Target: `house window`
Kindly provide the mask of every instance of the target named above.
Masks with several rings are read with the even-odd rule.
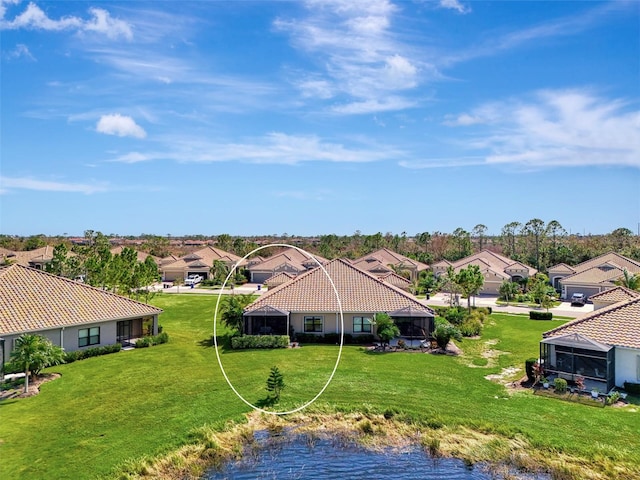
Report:
[[[79,329],[78,334],[78,343],[79,347],[82,347],[91,345],[95,345],[100,343],[100,327],[93,327],[91,328]]]
[[[353,317],[353,333],[372,333],[372,319],[367,317]]]
[[[304,333],[323,333],[323,317],[315,316],[305,316],[304,319]]]

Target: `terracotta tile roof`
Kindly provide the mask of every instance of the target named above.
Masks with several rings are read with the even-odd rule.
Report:
[[[193,266],[205,266],[212,267],[215,260],[220,260],[231,266],[242,259],[236,255],[214,247],[208,246],[204,248],[188,254],[172,262],[163,263],[165,259],[163,259],[162,268],[170,270],[181,270],[188,269],[192,264],[192,262],[199,262]]]
[[[640,262],[634,260],[623,256],[615,252],[609,252],[571,267],[567,267],[572,271],[578,273],[601,265],[609,263],[618,267],[622,270],[626,268],[631,273],[640,273]],[[550,268],[549,270],[554,270],[565,264],[560,264]]]
[[[606,284],[613,285],[614,281],[623,276],[623,271],[621,268],[612,266],[609,264],[605,264],[601,266],[595,266],[563,278],[559,281],[564,285],[571,284]]]
[[[286,250],[265,259],[261,262],[253,262],[248,266],[248,270],[255,272],[272,272],[284,265],[289,265],[299,272],[302,272],[318,266],[317,262],[295,248],[290,248]],[[312,255],[316,260],[322,264],[326,264],[329,260],[317,255]]]
[[[343,312],[389,312],[410,306],[434,314],[431,309],[403,290],[391,285],[360,269],[343,259],[337,259],[330,262],[324,267],[334,283],[342,305]],[[277,309],[296,312],[331,312],[339,310],[337,299],[331,283],[321,268],[316,268],[300,275],[289,282],[269,291],[249,306],[246,310],[253,310],[267,305]]]
[[[402,266],[419,271],[425,270],[429,268],[429,266],[416,260],[404,256],[386,248],[382,248],[353,261],[352,263],[362,270],[371,271],[365,265],[374,263],[376,261],[385,266],[391,265],[398,266]]]
[[[24,266],[29,266],[30,262],[34,261],[40,263],[49,262],[53,257],[54,247],[49,245],[36,249],[28,251],[16,251],[13,260],[17,263]]]
[[[546,332],[542,334],[544,338],[573,334],[578,334],[608,345],[640,349],[640,297],[617,303],[597,310],[583,317]]]
[[[590,296],[589,299],[593,301],[607,303],[616,303],[640,297],[640,292],[632,290],[622,286],[617,286],[613,288]]]
[[[412,282],[404,277],[393,272],[378,276],[379,279],[391,284],[404,290],[408,290],[412,283]]]
[[[290,274],[286,272],[279,272],[268,278],[264,283],[269,288],[274,288],[295,278],[295,276]]]
[[[559,273],[575,273],[575,269],[572,267],[564,263],[560,263],[549,268],[548,269],[549,272],[554,271],[552,272]]]
[[[537,271],[536,269],[520,262],[517,262],[504,256],[488,250],[483,250],[481,251],[452,263],[455,270],[457,271],[471,264],[477,264],[482,268],[482,264],[486,265],[488,270],[489,270],[504,277],[504,273],[508,270],[521,269],[526,269],[529,276],[535,275]]]
[[[162,312],[160,309],[80,283],[17,264],[0,267],[0,334],[19,333],[73,325],[158,314]]]

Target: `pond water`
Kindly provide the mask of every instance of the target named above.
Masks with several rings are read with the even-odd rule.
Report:
[[[437,479],[460,480],[493,480],[505,478],[503,474],[493,472],[485,465],[470,466],[458,459],[430,457],[422,447],[414,446],[378,451],[369,450],[355,444],[329,438],[317,438],[305,435],[271,435],[265,432],[257,432],[255,446],[246,448],[242,460],[224,465],[220,468],[209,470],[203,478],[207,480],[296,479],[332,480],[337,478],[346,480],[357,479],[431,480]],[[550,476],[541,474],[527,474],[510,470],[507,479],[548,480]]]

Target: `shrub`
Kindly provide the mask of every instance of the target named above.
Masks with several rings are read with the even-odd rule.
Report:
[[[567,382],[565,379],[561,378],[556,378],[554,381],[554,385],[556,393],[565,393],[567,390]]]
[[[450,324],[441,324],[436,327],[433,335],[439,347],[444,350],[448,344],[452,337],[457,340],[461,340],[461,335],[459,330]]]
[[[340,335],[337,333],[327,333],[322,340],[322,343],[329,344],[340,344]]]
[[[551,320],[553,317],[553,313],[551,312],[529,311],[529,316],[531,320]]]
[[[526,375],[528,380],[532,382],[535,380],[534,370],[534,366],[537,362],[537,358],[530,358],[525,361],[525,369]]]
[[[624,388],[626,392],[633,394],[640,394],[640,383],[624,382]]]
[[[461,334],[465,337],[470,337],[479,335],[482,329],[482,325],[481,321],[476,318],[470,317],[461,324],[459,328]]]
[[[247,335],[243,336],[232,338],[232,349],[248,349],[271,348],[288,348],[290,340],[288,335],[283,335],[279,336],[273,335],[264,335],[260,336],[252,335]]]
[[[297,333],[296,336],[298,342],[300,343],[304,343],[311,344],[320,343],[324,340],[322,335],[318,335],[306,333]]]
[[[353,344],[369,344],[373,343],[375,338],[373,334],[363,334],[361,335],[356,335],[352,336],[351,340]]]
[[[163,332],[153,337],[153,343],[154,345],[167,343],[169,339],[168,333],[167,332]]]
[[[152,337],[146,336],[137,340],[135,344],[135,348],[147,348],[151,346],[152,344]]]
[[[607,405],[612,405],[616,403],[620,398],[620,394],[618,391],[614,391],[607,397],[605,402],[606,402]]]
[[[462,307],[451,307],[445,312],[444,316],[447,321],[453,325],[457,326],[462,324],[465,320],[468,315],[467,310]]]
[[[6,362],[4,365],[4,374],[12,374],[19,373],[23,372],[23,371],[18,363],[14,362]]]

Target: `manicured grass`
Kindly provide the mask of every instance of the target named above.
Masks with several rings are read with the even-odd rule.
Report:
[[[158,295],[152,302],[165,310],[160,321],[170,336],[169,344],[93,358],[49,369],[63,374],[61,378],[44,385],[40,394],[30,398],[0,402],[0,478],[93,478],[110,474],[126,460],[163,454],[189,441],[193,430],[205,424],[223,425],[227,420],[239,420],[251,409],[239,400],[227,385],[219,369],[214,350],[210,346],[216,296]],[[342,360],[332,382],[313,408],[355,410],[396,408],[409,417],[436,424],[468,426],[482,431],[524,436],[538,449],[560,452],[638,467],[640,463],[640,415],[635,408],[597,408],[534,395],[527,391],[510,395],[504,387],[483,378],[513,365],[520,369],[516,377],[522,376],[525,358],[537,357],[540,333],[559,325],[561,321],[530,321],[527,316],[493,314],[480,339],[466,339],[459,345],[465,353],[459,357],[413,353],[370,353],[357,346],[344,347]],[[256,351],[224,351],[221,355],[224,367],[235,388],[254,405],[266,396],[265,383],[271,367],[276,364],[283,373],[286,386],[277,409],[288,410],[307,402],[319,392],[331,374],[338,351],[336,346],[316,345],[290,350]]]

